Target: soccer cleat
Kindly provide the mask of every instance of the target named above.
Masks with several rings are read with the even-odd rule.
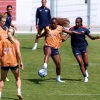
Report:
[[[84,77],[84,82],[88,82],[88,78],[86,77]]]
[[[89,77],[88,71],[86,69],[86,76]]]
[[[61,82],[64,83],[66,81],[59,80],[61,79],[56,79],[57,82]]]
[[[6,76],[6,81],[10,81],[9,80]]]
[[[22,95],[20,94],[17,95],[19,99],[23,99]]]

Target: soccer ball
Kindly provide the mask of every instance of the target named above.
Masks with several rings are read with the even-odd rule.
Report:
[[[41,77],[45,77],[47,74],[47,70],[42,68],[42,70],[41,68],[38,72],[38,75]]]

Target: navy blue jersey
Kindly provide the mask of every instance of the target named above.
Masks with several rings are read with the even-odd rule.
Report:
[[[43,28],[49,25],[51,20],[51,18],[50,9],[46,7],[45,8],[41,6],[42,7],[37,8],[36,15],[36,25],[37,25],[42,28]]]
[[[12,18],[12,16],[7,13],[7,16],[5,26],[9,28],[11,24]]]
[[[72,48],[79,48],[77,49],[83,48],[88,46],[88,44],[85,38],[85,34],[86,35],[90,34],[90,32],[86,27],[82,26],[78,28],[75,26],[69,29],[72,31],[81,32],[83,32],[83,34],[71,34],[71,44]]]

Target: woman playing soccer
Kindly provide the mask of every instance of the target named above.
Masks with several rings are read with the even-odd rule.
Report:
[[[69,34],[64,38],[64,42],[66,40],[71,36],[71,44],[73,53],[75,57],[79,64],[80,68],[81,71],[84,77],[84,82],[88,82],[88,76],[89,76],[87,71],[88,63],[88,49],[87,48],[88,44],[85,38],[86,34],[90,39],[94,40],[96,39],[100,39],[100,37],[98,36],[93,36],[91,35],[89,30],[85,27],[82,25],[83,20],[81,19],[83,18],[80,17],[76,18],[76,22],[75,20],[76,25],[70,28],[70,31],[82,32],[84,34],[78,35],[80,34],[70,34],[69,36]]]
[[[2,39],[0,42],[0,52],[1,62],[0,60],[1,64],[1,73],[0,88],[0,97],[1,99],[2,88],[4,87],[4,83],[9,69],[11,70],[14,76],[16,81],[17,91],[17,95],[19,99],[22,99],[23,98],[21,94],[21,82],[19,68],[20,65],[21,69],[24,69],[23,63],[22,61],[20,49],[20,45],[19,41],[13,38],[13,44],[10,40],[11,36],[10,39],[8,36],[8,39]],[[8,32],[10,32],[9,30]]]
[[[45,36],[44,52],[45,56],[44,59],[44,63],[42,68],[45,70],[47,69],[47,65],[49,60],[50,55],[53,60],[56,66],[56,76],[57,74],[56,81],[59,82],[65,82],[60,79],[61,69],[61,60],[60,55],[58,50],[60,47],[62,43],[62,37],[64,31],[64,33],[75,34],[80,34],[80,33],[73,31],[66,30],[66,29],[61,26],[69,26],[69,21],[65,19],[61,18],[63,19],[57,18],[59,19],[55,18],[52,18],[51,21],[51,25],[46,27],[45,32],[43,34],[36,36],[39,38],[43,36]]]

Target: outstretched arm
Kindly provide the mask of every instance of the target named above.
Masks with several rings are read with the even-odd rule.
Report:
[[[75,31],[71,31],[64,28],[63,29],[62,31],[69,34],[82,34],[84,33],[80,33]]]
[[[87,35],[91,40],[100,39],[100,36],[93,36],[90,34]]]

